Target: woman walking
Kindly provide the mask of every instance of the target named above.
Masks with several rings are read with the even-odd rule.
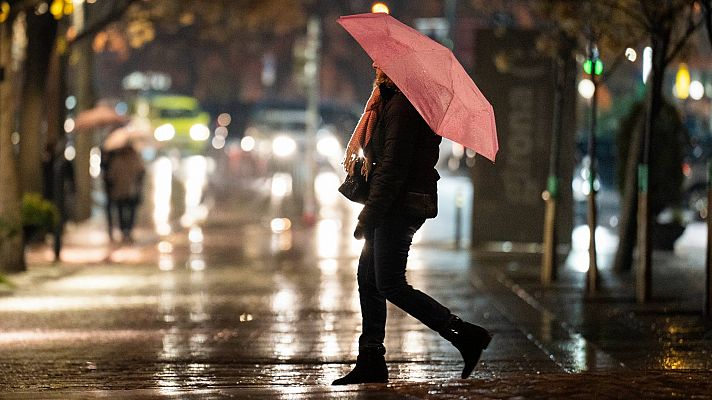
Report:
[[[486,329],[464,321],[452,314],[450,310],[426,294],[413,288],[406,280],[406,263],[413,236],[426,220],[437,216],[437,183],[439,176],[435,166],[438,160],[441,137],[434,133],[406,97],[386,74],[374,63],[376,74],[372,95],[348,145],[344,165],[348,173],[362,173],[370,183],[370,191],[354,232],[355,239],[366,239],[359,260],[357,275],[362,319],[362,332],[359,338],[359,352],[354,369],[345,376],[334,381],[333,385],[339,385],[388,381],[384,342],[386,319],[386,299],[408,313],[452,343],[460,352],[464,360],[462,378],[469,377],[492,336]],[[357,156],[362,151],[366,158],[361,171],[353,171]]]
[[[141,200],[143,181],[145,170],[141,157],[135,149],[129,140],[124,146],[114,151],[108,164],[107,177],[106,181],[108,185],[109,195],[109,201],[114,204],[117,210],[119,218],[119,225],[122,235],[122,241],[126,243],[133,243],[132,233],[136,217],[136,211]],[[110,213],[109,218],[112,218]]]

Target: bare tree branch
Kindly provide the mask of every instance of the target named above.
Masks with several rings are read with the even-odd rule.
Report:
[[[649,16],[617,0],[600,0],[600,4],[601,4],[608,8],[613,10],[617,10],[625,14],[630,17],[630,20],[640,25],[644,29],[649,29],[650,25],[650,20]]]
[[[703,14],[702,18],[705,22],[707,33],[708,40],[711,46],[712,44],[712,0],[698,0],[698,1],[702,8]]]
[[[704,19],[701,18],[699,21],[694,21],[693,11],[690,9],[690,16],[687,28],[675,45],[673,46],[672,50],[665,58],[665,63],[667,64],[672,61],[675,57],[683,48],[688,41],[688,40],[697,29],[704,23]]]

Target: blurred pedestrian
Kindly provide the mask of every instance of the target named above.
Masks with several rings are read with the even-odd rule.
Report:
[[[348,145],[344,165],[348,173],[362,173],[370,184],[370,191],[364,207],[359,216],[354,235],[356,239],[366,239],[359,260],[357,275],[362,319],[362,332],[359,339],[359,352],[354,369],[345,376],[332,382],[337,385],[388,381],[388,372],[384,356],[386,351],[384,344],[386,320],[386,299],[397,306],[451,342],[461,353],[465,363],[461,376],[465,378],[470,375],[491,339],[491,334],[482,327],[463,321],[434,299],[412,287],[406,280],[406,264],[413,236],[426,220],[437,216],[437,183],[439,175],[435,168],[439,155],[440,136],[436,135],[393,81],[374,63],[376,74],[372,95]],[[353,171],[356,159],[361,150],[365,155],[366,161],[361,171]]]
[[[102,177],[103,185],[106,198],[105,207],[105,211],[108,235],[111,242],[114,242],[114,237],[113,233],[115,214],[115,205],[112,199],[111,192],[112,186],[108,171],[113,157],[115,153],[113,150],[102,147],[101,152],[101,163],[100,167],[103,172]]]
[[[141,200],[145,169],[141,158],[131,142],[127,141],[122,147],[112,151],[107,170],[107,179],[109,194],[109,202],[115,206],[119,219],[119,225],[122,235],[122,241],[128,243],[133,242],[132,233],[136,216],[136,211]],[[109,215],[111,219],[111,213],[109,209]]]

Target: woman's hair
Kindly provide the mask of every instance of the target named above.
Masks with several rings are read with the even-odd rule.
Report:
[[[380,73],[377,73],[375,78],[374,81],[374,86],[378,86],[382,84],[390,88],[397,89],[398,89],[396,84],[381,70],[380,69]]]

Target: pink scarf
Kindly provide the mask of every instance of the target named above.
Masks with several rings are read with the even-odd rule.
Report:
[[[347,146],[343,163],[346,172],[350,175],[354,173],[353,169],[360,152],[368,145],[375,129],[378,118],[377,111],[381,98],[379,87],[375,86],[367,102],[362,115],[357,125],[354,130]],[[367,178],[371,168],[371,163],[365,160],[360,173]]]

